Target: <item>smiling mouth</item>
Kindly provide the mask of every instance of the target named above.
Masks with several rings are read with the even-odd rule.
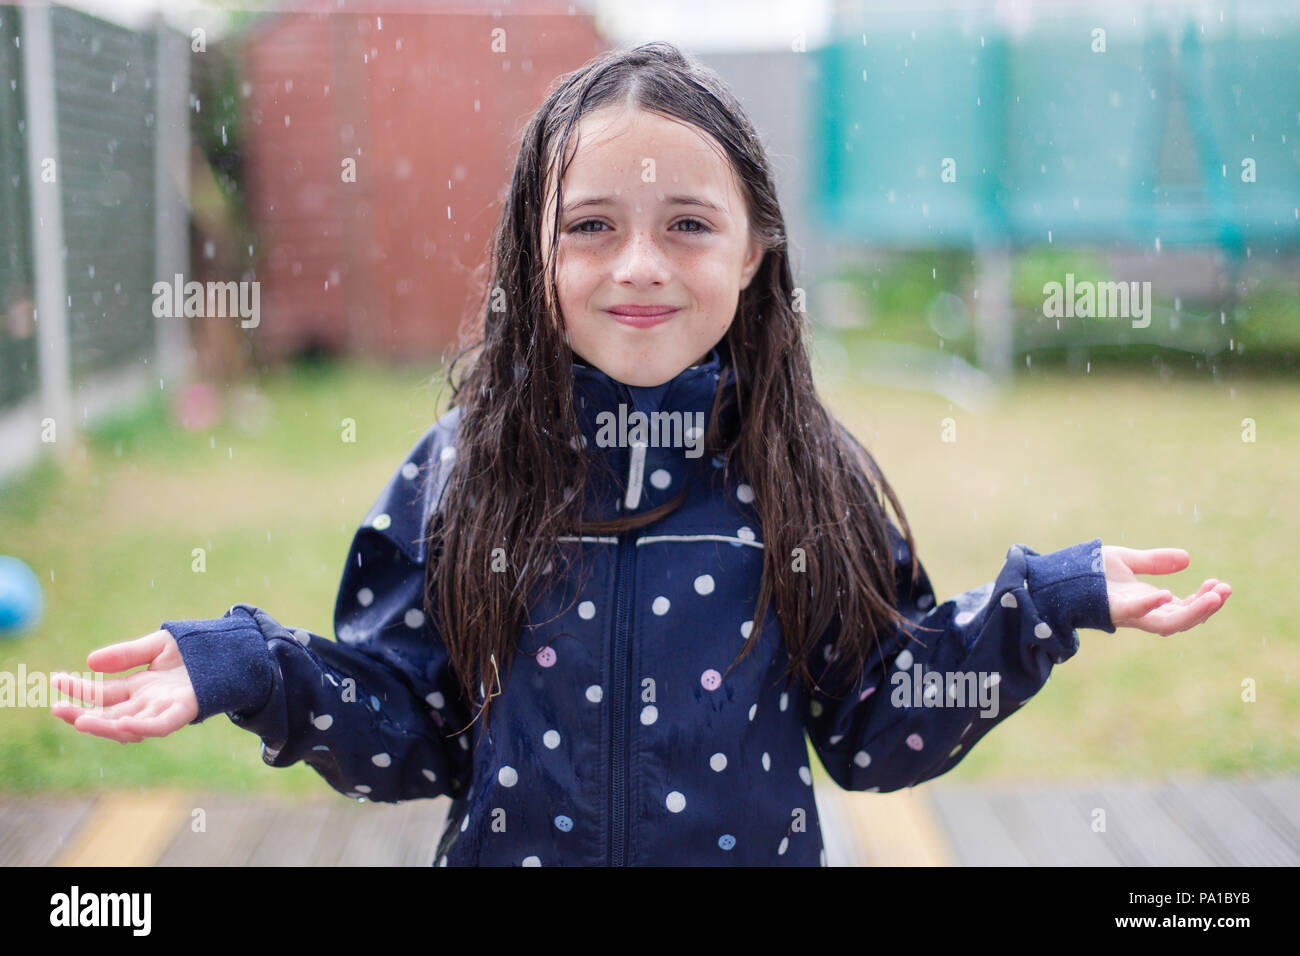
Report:
[[[668,320],[681,311],[679,308],[650,306],[644,307],[621,306],[606,310],[609,315],[622,324],[638,328],[646,328],[654,326]]]

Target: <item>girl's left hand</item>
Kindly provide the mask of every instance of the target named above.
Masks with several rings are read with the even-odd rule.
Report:
[[[1162,635],[1170,635],[1197,626],[1221,608],[1232,590],[1229,584],[1211,578],[1205,580],[1196,594],[1182,599],[1175,599],[1171,591],[1158,589],[1137,579],[1136,574],[1166,574],[1184,570],[1191,561],[1186,550],[1171,548],[1138,550],[1124,547],[1102,545],[1102,551],[1112,623],[1116,628],[1127,626]]]

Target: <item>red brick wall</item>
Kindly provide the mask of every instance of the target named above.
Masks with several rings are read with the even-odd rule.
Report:
[[[282,356],[315,341],[353,354],[395,359],[435,357],[454,346],[458,329],[476,293],[470,273],[483,259],[512,170],[519,132],[553,80],[606,48],[589,16],[560,14],[495,17],[461,12],[349,14],[289,13],[251,27],[243,46],[244,79],[251,85],[242,111],[249,208],[259,235],[257,276],[262,281],[259,344],[269,356]],[[343,158],[356,158],[356,182],[341,180]],[[492,51],[492,30],[505,29],[506,52]]]

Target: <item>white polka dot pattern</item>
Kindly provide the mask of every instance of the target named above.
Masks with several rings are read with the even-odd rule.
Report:
[[[995,725],[1022,706],[1077,647],[1075,628],[1108,625],[1105,575],[1095,569],[1099,541],[1044,554],[1014,544],[994,580],[940,602],[923,570],[913,581],[907,547],[893,524],[878,558],[898,560],[896,607],[917,628],[910,636],[888,623],[872,642],[867,621],[838,621],[797,648],[806,671],[786,671],[790,646],[775,604],[768,604],[761,641],[737,658],[755,631],[759,584],[774,558],[777,588],[799,584],[815,602],[817,586],[854,587],[821,575],[829,550],[823,537],[816,553],[770,554],[757,507],[768,486],[747,481],[739,456],[720,457],[724,442],[695,457],[672,445],[608,446],[597,439],[595,416],[629,397],[703,414],[713,408],[717,368],[705,363],[660,388],[616,385],[601,371],[577,361],[573,408],[581,436],[570,445],[614,465],[616,484],[595,468],[583,487],[572,474],[553,487],[583,494],[592,520],[647,511],[681,495],[680,507],[637,529],[562,533],[555,553],[523,555],[504,541],[511,573],[531,562],[545,572],[509,665],[498,668],[499,648],[464,690],[452,662],[437,592],[426,593],[429,515],[440,487],[458,475],[457,431],[463,410],[449,411],[401,466],[365,515],[342,570],[334,635],[281,626],[260,610],[237,604],[220,622],[174,622],[180,646],[198,651],[204,624],[215,656],[230,655],[225,673],[259,673],[272,683],[252,700],[220,688],[197,666],[196,698],[263,737],[262,760],[281,767],[303,759],[342,794],[371,803],[451,796],[455,820],[431,856],[437,865],[828,865],[812,801],[815,773],[857,792],[882,793],[914,786],[952,769]],[[869,514],[848,509],[843,522],[864,522]],[[839,534],[828,520],[818,534]]]

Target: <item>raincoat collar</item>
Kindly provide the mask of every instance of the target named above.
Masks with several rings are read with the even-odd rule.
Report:
[[[704,362],[687,368],[668,381],[657,386],[631,386],[616,380],[600,369],[581,362],[575,354],[573,362],[577,406],[597,411],[616,411],[620,403],[625,404],[629,413],[638,410],[648,415],[654,412],[690,412],[703,411],[706,415],[711,408],[719,381],[725,376],[729,385],[734,381],[734,372],[725,342],[713,347]]]
[[[667,382],[651,387],[630,386],[573,357],[575,411],[585,447],[603,458],[622,482],[614,488],[597,481],[592,488],[596,511],[605,511],[607,505],[614,502],[615,514],[589,515],[602,518],[649,509],[671,498],[689,476],[703,466],[706,474],[722,467],[725,459],[708,455],[708,427],[720,381],[724,389],[735,387],[736,375],[725,340],[713,348],[704,362],[687,368]],[[725,394],[718,424],[723,447],[738,428],[734,403]],[[633,418],[660,429],[647,445],[637,446]],[[684,436],[691,447],[661,444],[665,433]],[[654,484],[668,476],[668,487]]]

